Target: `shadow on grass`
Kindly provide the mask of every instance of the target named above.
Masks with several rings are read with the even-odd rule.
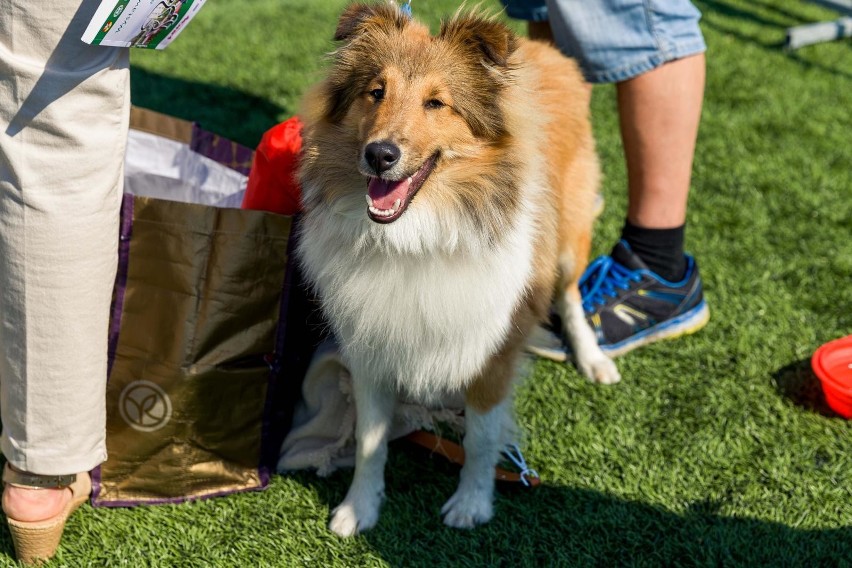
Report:
[[[772,381],[779,394],[783,396],[798,406],[827,417],[840,417],[827,404],[820,382],[813,372],[809,358],[786,365],[772,374]]]
[[[442,525],[439,509],[456,488],[458,469],[440,459],[431,459],[397,442],[392,444],[387,471],[387,496],[378,525],[360,537],[391,566],[572,566],[840,566],[847,562],[852,529],[803,530],[776,523],[753,519],[728,517],[719,513],[725,502],[703,501],[686,504],[685,513],[675,513],[640,502],[627,501],[586,489],[544,484],[535,490],[501,488],[495,507],[495,518],[488,524],[471,531],[459,531]],[[323,481],[308,473],[296,474],[296,479],[315,490],[319,498],[329,504],[330,511],[345,495],[352,471],[341,471]]]
[[[205,129],[251,148],[255,148],[264,132],[280,121],[286,110],[266,100],[235,89],[170,77],[155,73],[133,66],[131,70],[131,100],[134,105],[199,123]]]
[[[740,19],[759,26],[783,29],[793,25],[812,23],[816,21],[776,6],[770,3],[752,0],[745,9],[725,0],[699,0],[696,4],[700,6],[703,11],[711,11],[719,13],[725,16]],[[757,11],[771,12],[771,18],[763,15]]]
[[[744,42],[753,44],[771,51],[783,52],[788,59],[807,69],[813,69],[846,78],[852,78],[852,73],[845,70],[833,67],[807,59],[800,51],[785,50],[786,40],[786,30],[790,27],[814,23],[818,21],[783,9],[770,3],[755,1],[743,7],[726,0],[700,0],[695,3],[706,15],[715,12],[727,18],[740,20],[761,29],[760,33],[746,34],[732,25],[727,25],[706,17],[702,21],[702,26],[732,37]],[[778,34],[778,40],[768,41],[761,37],[768,28],[772,34]],[[838,39],[838,43],[842,42],[852,48],[852,42]],[[762,15],[760,11],[770,11],[774,17]]]

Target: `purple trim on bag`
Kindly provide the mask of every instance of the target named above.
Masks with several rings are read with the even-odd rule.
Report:
[[[254,151],[244,146],[201,128],[197,123],[193,123],[190,147],[193,151],[247,176],[251,168]]]
[[[114,362],[121,322],[127,281],[130,249],[130,241],[132,234],[134,198],[129,194],[123,194],[120,212],[120,224],[118,248],[118,262],[112,304],[110,310],[110,320],[108,344],[108,366],[107,381],[109,378]],[[93,506],[98,506],[97,501],[101,488],[101,465],[91,471],[91,475],[93,487],[91,502]]]
[[[125,293],[127,281],[130,246],[130,240],[132,235],[133,213],[134,200],[132,195],[124,194],[121,207],[119,240],[118,247],[118,262],[110,321],[108,351],[108,378],[113,366],[120,328]]]
[[[265,489],[266,485],[260,485],[256,487],[224,490],[202,495],[146,500],[138,500],[110,501],[106,502],[92,503],[94,507],[112,508],[133,507],[151,505],[179,504],[209,499],[231,495],[236,493],[253,492],[261,491]]]
[[[286,326],[293,275],[295,264],[295,249],[297,238],[297,217],[293,217],[287,245],[287,265],[283,282],[279,307],[279,316],[276,328],[275,350],[269,363],[270,369],[267,385],[267,393],[263,415],[261,435],[261,446],[258,470],[263,488],[268,485],[272,471],[277,463],[280,446],[283,441],[283,432],[279,432],[280,426],[276,429],[277,423],[275,412],[277,408],[279,382],[283,365],[286,340]]]

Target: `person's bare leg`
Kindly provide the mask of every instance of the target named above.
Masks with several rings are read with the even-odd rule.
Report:
[[[670,62],[648,72],[618,84],[617,89],[620,120],[628,172],[629,193],[628,220],[636,227],[662,229],[682,226],[685,221],[693,158],[702,106],[705,78],[705,59],[703,53]]]
[[[555,43],[551,27],[548,21],[539,22],[533,21],[528,21],[528,36],[530,39],[542,41],[551,43]]]

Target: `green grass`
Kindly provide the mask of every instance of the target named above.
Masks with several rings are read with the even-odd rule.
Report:
[[[644,348],[619,360],[624,382],[611,388],[589,384],[573,368],[541,361],[518,392],[518,419],[527,434],[526,457],[545,482],[534,492],[500,492],[492,523],[469,533],[442,526],[438,510],[455,486],[456,468],[394,444],[388,469],[388,496],[378,528],[354,539],[340,540],[325,529],[330,509],[343,497],[352,472],[344,471],[323,480],[309,473],[274,478],[269,490],[190,504],[121,510],[83,508],[70,522],[55,565],[80,566],[719,566],[852,566],[852,424],[831,414],[809,369],[809,356],[823,342],[852,333],[852,44],[847,40],[786,52],[780,49],[787,26],[837,17],[831,12],[795,0],[705,0],[698,3],[708,46],[708,81],[689,212],[687,243],[700,262],[712,315],[709,325],[697,335]],[[133,103],[201,122],[205,127],[253,147],[266,129],[296,112],[300,94],[321,70],[342,0],[231,0],[209,3],[181,38],[164,53],[133,53]],[[596,228],[595,253],[605,252],[619,233],[626,206],[625,177],[612,86],[596,88],[592,110],[604,170],[607,207]],[[415,13],[433,22],[455,9],[457,1],[414,2]],[[2,530],[0,548],[10,554],[9,534]]]

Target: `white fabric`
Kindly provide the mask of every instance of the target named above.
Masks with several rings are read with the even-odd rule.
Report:
[[[0,0],[0,400],[3,430],[0,446],[12,465],[36,474],[65,474],[89,470],[105,459],[105,395],[109,309],[116,270],[118,223],[129,109],[129,70],[127,49],[88,46],[79,40],[99,1],[95,0],[58,0],[48,3],[25,0]]]
[[[133,195],[228,208],[241,208],[248,177],[192,150],[187,144],[142,131],[130,130],[125,167],[125,192]]]
[[[277,468],[279,472],[304,469],[316,469],[319,476],[327,476],[342,467],[353,467],[355,459],[355,442],[354,438],[356,414],[352,393],[351,377],[334,341],[327,341],[317,349],[302,385],[302,398],[295,411],[292,427],[283,443]],[[463,419],[461,412],[464,406],[463,396],[447,396],[440,407],[431,408],[399,401],[397,405],[391,430],[390,440],[403,437],[418,429],[433,429],[438,423],[459,433],[463,431]]]

